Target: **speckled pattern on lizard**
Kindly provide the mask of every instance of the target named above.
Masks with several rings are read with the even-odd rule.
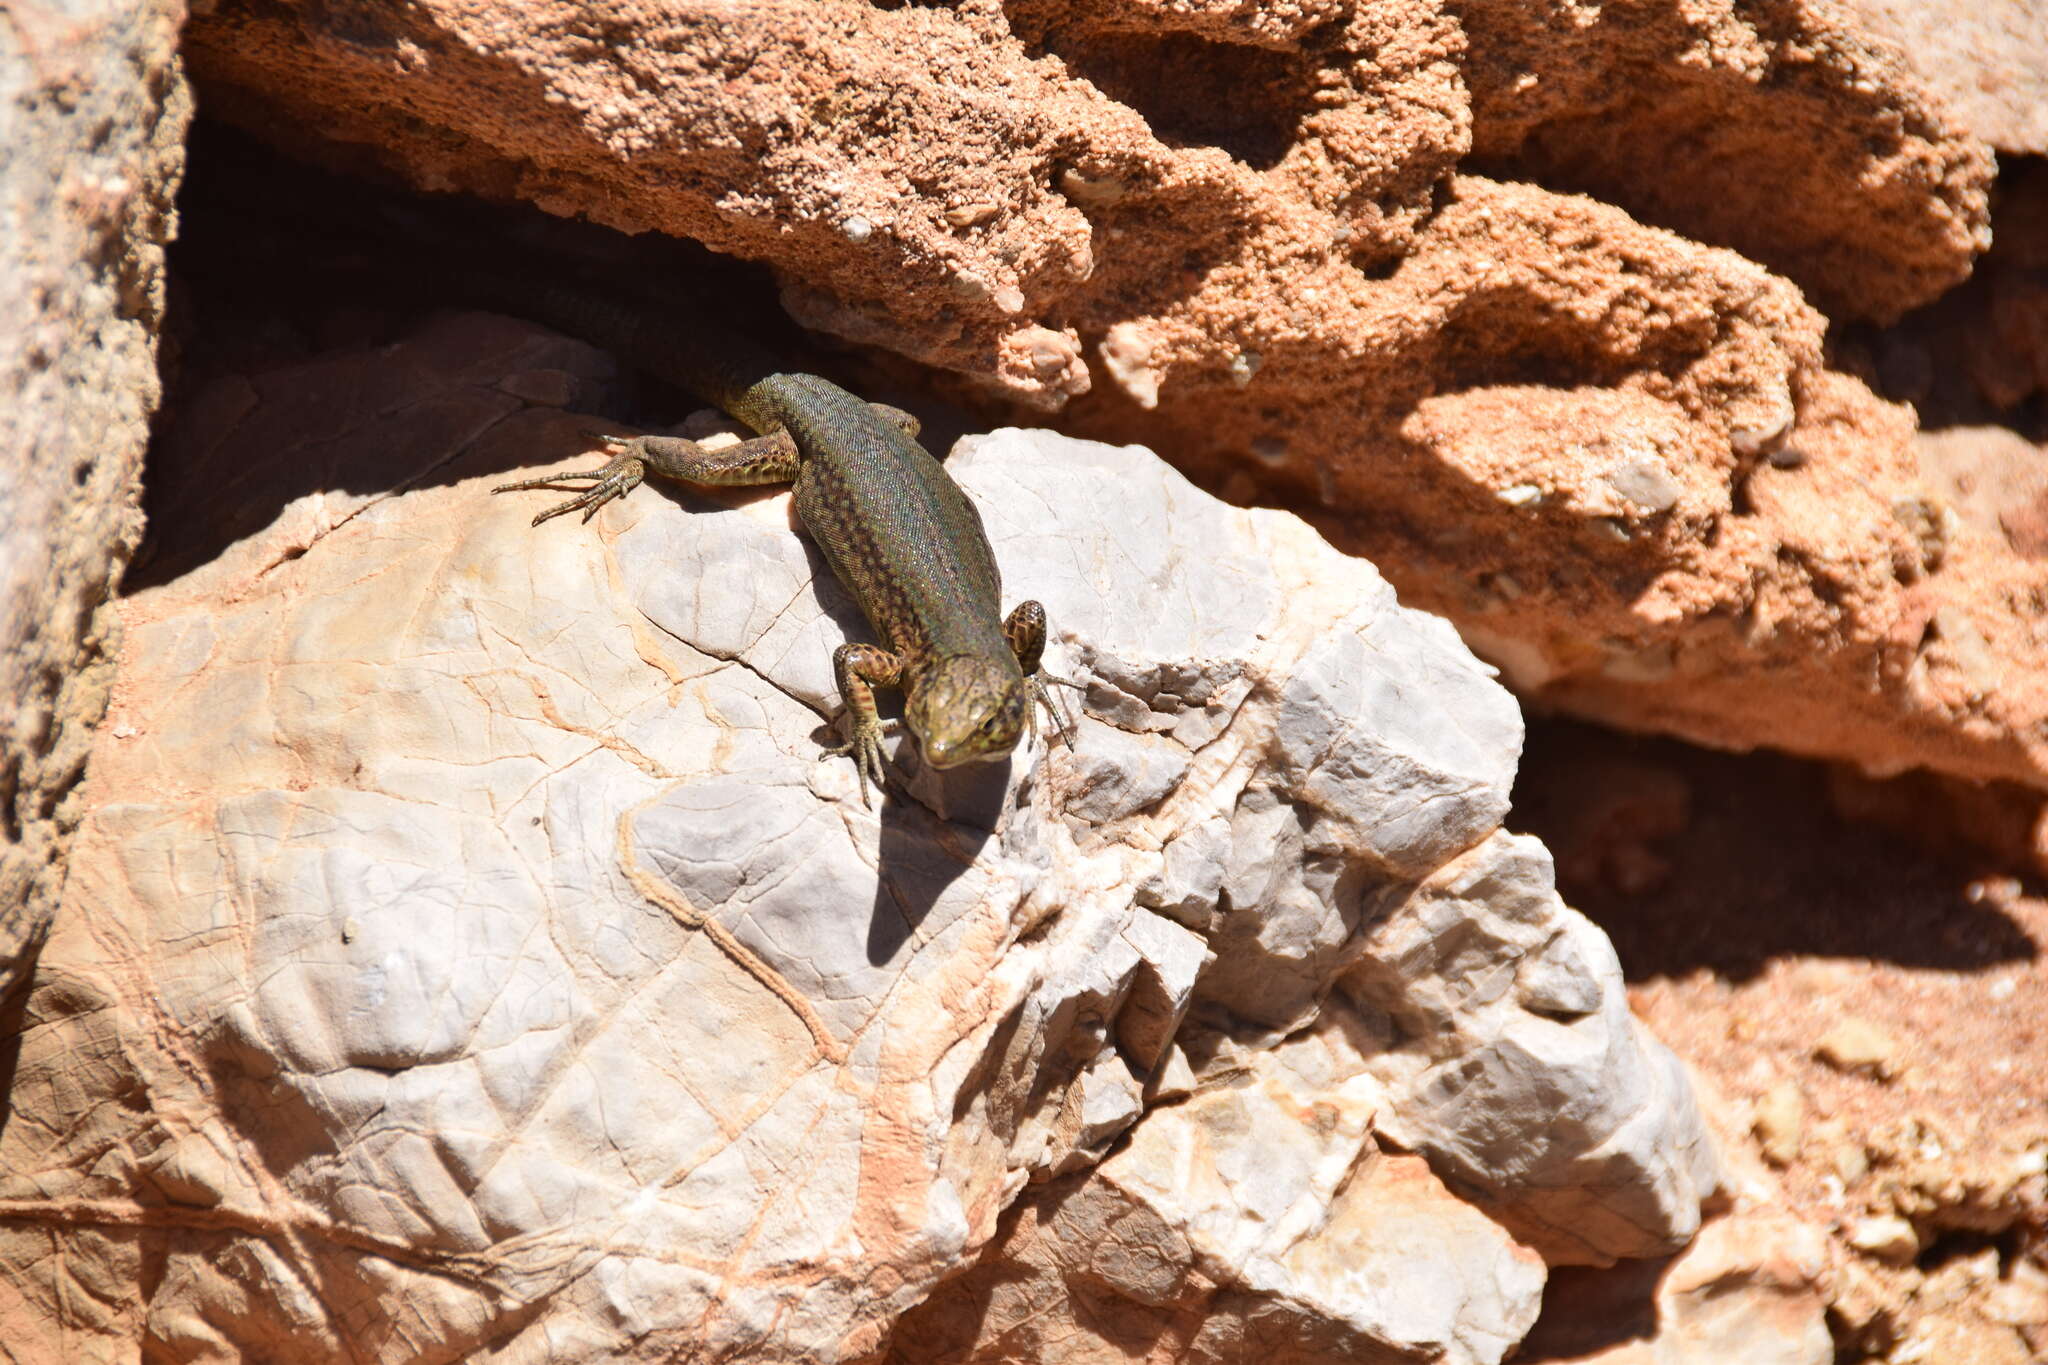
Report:
[[[882,728],[872,688],[899,686],[905,693],[904,720],[927,762],[939,768],[1002,757],[1036,727],[1036,706],[1043,706],[1070,747],[1074,730],[1052,702],[1041,665],[1047,626],[1042,605],[1030,600],[1001,615],[999,573],[978,511],[940,463],[916,439],[918,424],[907,412],[867,402],[817,375],[779,372],[755,343],[721,329],[675,323],[583,286],[520,281],[516,311],[604,347],[728,412],[759,435],[717,450],[677,436],[604,437],[613,456],[602,468],[504,484],[494,492],[555,488],[577,495],[538,514],[533,524],[580,509],[586,522],[602,504],[629,492],[649,474],[700,485],[792,484],[798,517],[883,643],[845,642],[833,654],[834,673],[850,720],[850,739],[826,753],[853,757],[865,803],[870,785],[885,786]]]

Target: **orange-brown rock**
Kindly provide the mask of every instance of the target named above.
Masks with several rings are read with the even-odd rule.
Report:
[[[2048,154],[2048,4],[2035,0],[1851,0],[1853,10],[1878,36],[1896,43],[1912,69],[1931,84],[1974,133],[2003,152]]]
[[[1957,265],[1983,246],[1983,150],[1958,137],[1948,114],[1902,77],[1897,52],[1858,29],[1838,7],[1805,1],[1532,5],[1509,0],[1463,7],[1472,50],[1464,71],[1473,96],[1475,156],[1547,185],[1582,190],[1692,238],[1733,247],[1793,278],[1831,315],[1887,320],[1963,278]]]
[[[1775,1240],[1786,1248],[1819,1234],[1830,1244],[1827,1273],[1812,1290],[1824,1299],[1837,1361],[2019,1365],[2048,1353],[2048,1029],[2048,902],[2021,879],[1987,875],[1943,825],[1942,798],[1927,779],[1889,785],[1901,830],[1918,805],[1914,839],[1830,812],[1835,773],[1774,755],[1736,759],[1553,720],[1533,725],[1515,811],[1556,850],[1562,887],[1611,935],[1632,982],[1632,1003],[1701,1077],[1700,1107],[1720,1139],[1737,1202],[1795,1228]],[[1651,1285],[1635,1266],[1601,1277],[1573,1270],[1556,1276],[1524,1355],[1585,1360],[1591,1334],[1654,1310],[1660,1328],[1634,1345],[1660,1344],[1685,1315],[1672,1313],[1674,1278]],[[1730,1321],[1714,1304],[1754,1303],[1761,1323],[1785,1278],[1739,1270],[1719,1274],[1696,1322]],[[1620,830],[1640,840],[1667,875],[1648,891],[1610,877],[1600,854]],[[1709,1220],[1698,1243],[1671,1267],[1714,1264]],[[1781,1360],[1762,1349],[1725,1350],[1704,1360]],[[1632,792],[1633,815],[1617,818],[1610,787]],[[1985,815],[1965,804],[1945,814],[1958,825]],[[1645,1357],[1619,1349],[1601,1365]],[[1695,1360],[1675,1347],[1658,1362]],[[1927,847],[1947,835],[1946,854]]]
[[[0,698],[0,1009],[25,979],[56,908],[64,874],[63,857],[77,816],[72,802],[110,684],[108,617],[100,611],[141,537],[141,473],[150,417],[158,400],[157,343],[165,302],[163,255],[193,102],[176,61],[173,5],[90,2],[10,10],[0,52],[0,307]]]
[[[1542,12],[1515,5],[1147,4],[1109,10],[1039,1],[886,9],[843,3],[621,6],[587,17],[454,2],[358,10],[344,29],[304,11],[225,3],[193,23],[191,59],[215,109],[309,155],[678,236],[772,264],[799,321],[909,356],[1099,436],[1144,440],[1230,496],[1291,504],[1382,566],[1410,600],[1447,614],[1531,696],[1554,706],[1730,747],[1778,745],[1886,772],[1913,767],[2048,786],[2047,699],[2019,677],[2042,657],[2029,616],[2045,580],[1998,548],[1969,541],[1918,484],[1908,416],[1824,369],[1814,299],[1845,317],[1889,318],[1961,278],[1986,237],[1986,149],[1957,131],[1891,54],[1822,5],[1637,4]]]

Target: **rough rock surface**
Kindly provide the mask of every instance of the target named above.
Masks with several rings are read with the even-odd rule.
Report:
[[[2048,558],[2048,450],[2005,426],[1952,427],[1921,433],[1917,440],[1918,461],[1928,482],[1965,523],[2004,542],[2016,555],[2035,560]]]
[[[1553,721],[1536,725],[1516,793],[1516,821],[1555,848],[1564,890],[1614,937],[1639,1014],[1707,1079],[1702,1108],[1718,1125],[1737,1197],[1788,1219],[1827,1240],[1827,1271],[1818,1284],[1840,1361],[2017,1365],[2048,1358],[2048,1029],[2048,900],[2020,881],[1927,845],[1949,818],[1945,793],[1920,791],[1914,840],[1830,814],[1831,774],[1779,757],[1735,759]],[[1532,1346],[1577,1356],[1589,1327],[1628,1316],[1617,1281],[1642,1272],[1631,1266],[1601,1285],[1574,1271],[1555,1276]],[[1788,1309],[1797,1280],[1755,1259],[1717,1285],[1726,1297],[1745,1287]],[[1772,1196],[1751,1194],[1758,1159],[1771,1167]],[[1562,1296],[1569,1291],[1587,1311],[1574,1317]],[[1770,1360],[1748,1348],[1721,1359]],[[1706,1232],[1680,1264],[1705,1254]]]
[[[1472,1208],[1451,1198],[1423,1160],[1374,1150],[1371,1133],[1378,1095],[1339,1016],[1281,1047],[1244,1057],[1234,1081],[1148,1115],[1125,1145],[1090,1173],[1033,1188],[1010,1212],[979,1262],[905,1317],[892,1335],[889,1361],[912,1365],[971,1362],[1250,1361],[1271,1358],[1375,1363],[1498,1360],[1527,1332],[1544,1278],[1542,1262]]]
[[[1902,76],[1897,51],[1870,38],[1839,5],[1801,1],[1531,5],[1515,0],[1460,6],[1471,49],[1463,70],[1472,92],[1475,155],[1547,185],[1582,190],[1692,238],[1734,248],[1788,275],[1832,316],[1892,318],[1962,279],[1953,262],[1981,246],[1983,151],[1961,138],[1949,112]],[[1842,182],[1852,166],[1859,182],[1852,190]]]
[[[2048,159],[2016,158],[2002,169],[1997,186],[1993,245],[1967,283],[1888,329],[1845,328],[1835,340],[1834,354],[1887,397],[1913,405],[1923,428],[1915,438],[1914,455],[1927,493],[1966,529],[2023,561],[2048,561],[2048,352]],[[2048,799],[2037,784],[1974,781],[1930,772],[1877,781],[1838,771],[1831,777],[1832,797],[1843,811],[1888,825],[1935,854],[1973,847],[2007,868],[2048,870]],[[2023,660],[2006,660],[1996,672],[2001,689],[2032,686],[2041,665]]]
[[[157,400],[156,339],[164,305],[162,259],[191,102],[174,60],[177,13],[166,4],[86,3],[11,12],[0,36],[0,467],[0,695],[8,699],[0,729],[0,1006],[8,1001],[48,926],[62,880],[61,856],[76,814],[65,801],[79,780],[108,683],[100,608],[141,535],[140,476],[149,416]]]
[[[1998,177],[1993,243],[1968,282],[1888,329],[1846,328],[1837,352],[1845,366],[1868,378],[1885,396],[1914,405],[1924,427],[1939,429],[1995,423],[2010,426],[2037,442],[2048,440],[2048,405],[2029,401],[2048,390],[2048,159],[2016,158]]]
[[[1752,1211],[1710,1220],[1687,1250],[1666,1261],[1647,1261],[1609,1272],[1564,1271],[1550,1286],[1541,1324],[1517,1358],[1518,1365],[1800,1365],[1835,1365],[1837,1354],[1825,1318],[1831,1266],[1826,1232],[1782,1213]]]
[[[1670,1258],[1637,1260],[1606,1270],[1563,1268],[1550,1279],[1539,1324],[1517,1352],[1518,1365],[1797,1365],[1837,1365],[1836,1345],[1826,1318],[1839,1261],[1825,1230],[1788,1212],[1785,1192],[1731,1120],[1737,1112],[1710,1082],[1694,1081],[1717,1146],[1727,1154],[1723,1190],[1695,1240]]]
[[[1672,1163],[1665,1139],[1644,1140],[1670,1126],[1697,1131],[1689,1082],[1667,1054],[1639,1047],[1624,1002],[1587,988],[1620,970],[1606,937],[1557,898],[1551,857],[1536,840],[1499,835],[1415,886],[1380,893],[1399,907],[1373,917],[1359,964],[1343,980],[1346,995],[1386,1042],[1368,1066],[1394,1097],[1384,1128],[1402,1147],[1428,1155],[1438,1170],[1554,1264],[1604,1264],[1616,1258],[1676,1249],[1666,1230],[1694,1228],[1698,1191],[1713,1182],[1711,1153],[1702,1141],[1684,1160]],[[1477,963],[1515,963],[1480,972]]]
[[[2048,5],[2039,0],[1961,0],[1957,3],[1931,3],[1927,0],[1850,0],[1851,6],[1875,34],[1896,43],[1909,66],[1927,81],[1973,134],[2005,153],[2048,154]]]
[[[1412,603],[1444,613],[1527,694],[1556,707],[1728,747],[1777,746],[1892,772],[1915,766],[2048,788],[2048,645],[2036,626],[2048,572],[1953,529],[1913,467],[1910,417],[1823,366],[1823,316],[1887,320],[1962,278],[1986,239],[1987,149],[1956,130],[1889,50],[1822,4],[1234,4],[874,6],[805,4],[620,6],[587,20],[488,5],[359,6],[340,29],[312,10],[222,3],[192,26],[193,60],[216,110],[311,155],[703,242],[775,266],[787,306],[805,324],[898,352],[1013,400],[1056,409],[1073,432],[1147,443],[1232,500],[1278,502],[1309,512],[1340,547],[1371,556]]]
[[[0,1157],[0,1311],[10,1349],[84,1359],[288,1354],[294,1359],[851,1359],[897,1348],[892,1325],[952,1273],[1086,1280],[1071,1292],[1142,1302],[1216,1358],[1498,1361],[1534,1320],[1545,1263],[1443,1183],[1539,1232],[1569,1211],[1559,1260],[1665,1253],[1689,1236],[1718,1172],[1674,1060],[1633,1024],[1606,944],[1554,896],[1540,847],[1499,831],[1521,730],[1515,705],[1440,621],[1399,608],[1388,585],[1287,514],[1226,508],[1145,454],[1019,431],[966,443],[952,467],[983,507],[1011,597],[1038,596],[1054,620],[1053,665],[1087,681],[1079,745],[980,770],[914,771],[880,811],[863,810],[847,763],[819,757],[832,647],[856,618],[791,526],[785,495],[680,500],[646,488],[590,523],[527,527],[533,502],[484,492],[512,464],[587,457],[586,419],[563,411],[604,368],[589,349],[499,318],[463,315],[408,343],[225,380],[186,410],[178,469],[203,486],[236,471],[244,506],[302,477],[297,456],[354,471],[354,481],[295,498],[206,567],[125,601],[121,684],[95,756],[68,896],[29,997]],[[1130,1215],[1163,1235],[1119,1243]]]

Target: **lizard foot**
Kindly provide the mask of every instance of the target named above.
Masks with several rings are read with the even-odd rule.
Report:
[[[1027,713],[1027,723],[1034,739],[1037,726],[1037,707],[1043,706],[1062,740],[1070,750],[1076,747],[1077,739],[1076,729],[1071,719],[1055,702],[1046,684],[1053,683],[1080,691],[1086,690],[1084,685],[1069,679],[1041,671],[1031,675],[1027,681],[1036,703]]]
[[[623,496],[644,481],[645,462],[637,452],[639,438],[600,436],[607,445],[621,449],[604,467],[514,482],[494,487],[493,493],[539,489],[577,491],[574,484],[565,481],[589,481],[589,486],[581,490],[576,497],[545,510],[533,518],[532,525],[537,526],[553,517],[580,510],[585,523],[608,501]]]
[[[824,748],[825,757],[853,756],[856,766],[864,808],[871,808],[869,793],[870,784],[886,793],[888,768],[881,746],[881,727],[877,725],[864,726],[856,724],[853,737],[848,743]]]

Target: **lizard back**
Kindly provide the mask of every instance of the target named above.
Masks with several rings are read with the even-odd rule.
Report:
[[[865,401],[816,376],[777,374],[748,395],[768,408],[797,443],[804,462],[794,490],[798,517],[885,643],[911,660],[966,653],[1016,665],[1002,628],[999,573],[978,511],[938,461],[914,439],[876,415]]]

